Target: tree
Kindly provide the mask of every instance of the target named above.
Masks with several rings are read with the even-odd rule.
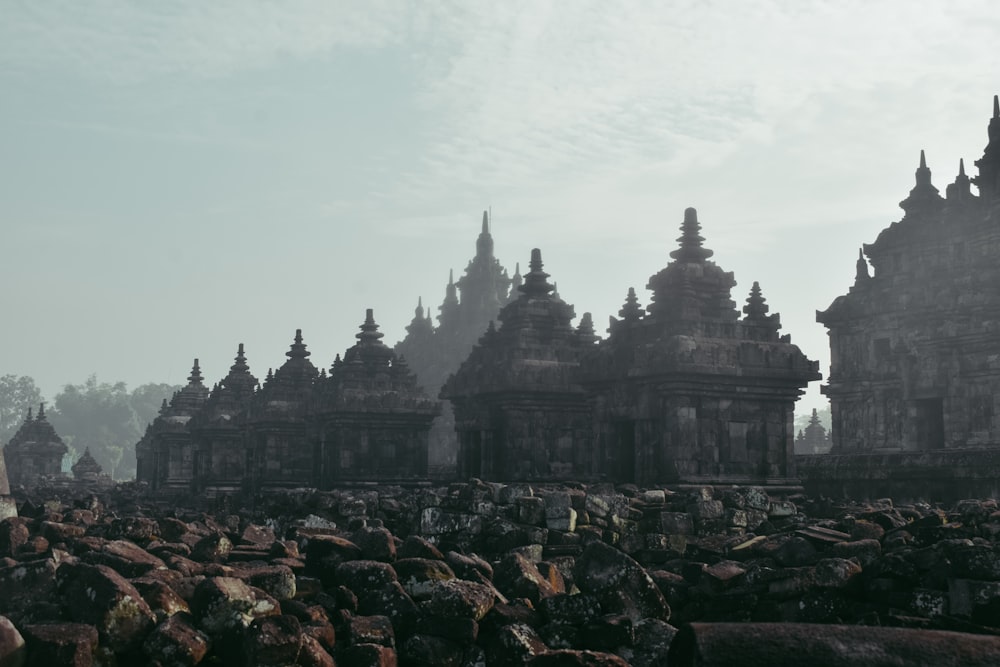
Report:
[[[144,430],[146,425],[152,422],[158,415],[164,398],[169,400],[175,392],[179,391],[182,387],[178,385],[172,385],[164,383],[148,383],[137,387],[131,392],[131,405],[136,415],[139,427]]]
[[[41,394],[32,377],[9,374],[0,377],[0,446],[5,445],[13,436],[23,422],[29,408],[37,409],[42,400]]]
[[[89,447],[92,455],[107,473],[117,480],[134,477],[135,471],[134,447],[148,423],[154,419],[164,398],[169,398],[178,387],[165,384],[145,384],[130,392],[124,382],[99,383],[95,374],[91,375],[83,385],[66,385],[55,399],[55,409],[49,414],[49,420],[77,456]]]

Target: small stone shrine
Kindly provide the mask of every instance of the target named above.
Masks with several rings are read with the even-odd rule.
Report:
[[[25,420],[3,450],[10,486],[31,488],[44,481],[56,480],[63,477],[62,460],[69,450],[47,419],[42,404],[39,408],[37,416],[33,417],[30,408]]]

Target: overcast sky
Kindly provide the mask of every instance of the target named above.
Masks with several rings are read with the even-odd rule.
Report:
[[[210,383],[224,376],[241,341],[258,378],[281,363],[298,327],[319,367],[350,346],[369,306],[391,345],[403,335],[419,296],[437,313],[450,267],[459,275],[474,252],[483,208],[492,207],[496,256],[511,270],[538,246],[562,297],[604,329],[632,285],[647,304],[646,280],[669,262],[685,207],[696,206],[713,259],[739,280],[732,297],[742,306],[755,279],[794,342],[828,374],[828,341],[814,314],[851,286],[858,247],[902,214],[896,204],[908,194],[922,148],[940,190],[983,152],[993,93],[1000,91],[1000,15],[993,2],[803,2],[611,2],[430,2],[236,1],[146,3],[0,0],[0,280],[4,321],[0,331],[0,372],[33,376],[47,397],[95,372],[102,381],[182,383],[197,356]],[[822,405],[815,382],[802,406]]]

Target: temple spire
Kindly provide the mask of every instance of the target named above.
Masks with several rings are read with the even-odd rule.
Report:
[[[37,416],[35,421],[46,421],[45,411],[44,413],[45,403],[41,401],[39,408]]]
[[[921,149],[919,165],[915,172],[915,186],[910,192],[908,197],[899,204],[907,214],[930,207],[933,209],[934,205],[940,203],[942,199],[936,187],[931,184],[931,171],[927,166],[925,152]]]
[[[481,232],[477,240],[476,246],[477,250],[476,253],[477,257],[489,259],[493,257],[494,245],[493,239],[490,232],[490,223],[488,211],[484,210],[482,219]]]
[[[993,115],[992,117],[996,119],[1000,119],[1000,96],[994,94],[993,103]]]
[[[634,287],[629,287],[626,299],[618,314],[625,321],[637,321],[643,317],[645,311],[640,305]]]
[[[200,370],[199,359],[194,358],[191,373],[187,379],[189,380],[189,385],[196,386],[203,386],[202,382],[203,378]]]
[[[861,282],[870,278],[869,267],[863,253],[863,249],[859,248],[858,259],[856,263],[856,274],[855,283],[856,285]]]
[[[696,208],[689,207],[685,210],[683,222],[681,226],[682,234],[677,240],[680,244],[679,248],[670,253],[671,257],[681,262],[694,263],[701,263],[714,254],[711,250],[703,247],[704,238],[700,234],[701,225],[698,221]]]
[[[296,330],[294,341],[286,355],[291,359],[304,359],[312,354],[306,349],[306,345],[303,343],[302,330],[297,328]]]
[[[553,288],[547,281],[549,275],[543,271],[543,266],[540,249],[534,248],[531,252],[530,269],[529,273],[525,275],[523,284],[518,288],[521,292],[529,297],[537,297],[548,296],[551,292]]]
[[[231,373],[245,373],[249,371],[249,367],[246,362],[246,358],[244,350],[244,344],[239,342],[237,355],[234,360],[235,362],[230,368]]]
[[[358,327],[362,330],[355,335],[361,345],[372,345],[377,343],[385,335],[378,331],[379,327],[374,320],[373,313],[373,309],[369,308],[366,311],[366,318],[363,324]]]

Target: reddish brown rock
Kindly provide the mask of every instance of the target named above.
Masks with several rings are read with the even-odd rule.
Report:
[[[27,655],[24,639],[21,634],[10,620],[4,616],[0,616],[0,667],[21,667],[25,662]]]
[[[209,639],[194,626],[192,618],[186,613],[178,613],[171,616],[157,626],[149,635],[143,643],[143,651],[150,661],[162,667],[191,667],[200,663],[209,651],[210,645]]]
[[[95,626],[75,623],[57,623],[41,625],[28,625],[23,628],[23,633],[29,654],[28,667],[53,667],[57,665],[67,667],[92,667],[98,644],[98,632]]]
[[[291,665],[296,663],[305,641],[298,618],[288,615],[278,615],[255,619],[250,625],[244,639],[244,651],[247,663],[251,667],[262,667],[276,665]]]
[[[395,650],[389,647],[375,644],[359,644],[345,648],[343,652],[342,664],[360,667],[397,667],[397,654]]]
[[[499,591],[509,598],[526,598],[536,604],[542,599],[558,593],[539,571],[536,565],[519,553],[513,552],[503,557],[495,569],[493,581]]]
[[[67,611],[74,621],[91,624],[97,627],[103,644],[115,651],[126,651],[138,645],[156,622],[153,612],[133,585],[108,566],[79,563],[64,563],[57,571],[58,588]]]

